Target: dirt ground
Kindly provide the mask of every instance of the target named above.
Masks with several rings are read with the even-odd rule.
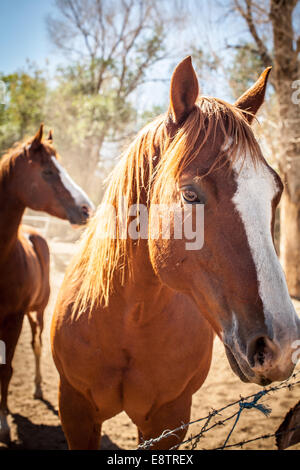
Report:
[[[74,249],[74,244],[61,243],[53,241],[50,245],[52,256],[51,283],[52,289],[51,298],[45,314],[45,329],[43,337],[42,369],[44,400],[34,400],[33,393],[34,361],[30,343],[30,331],[27,317],[25,319],[21,336],[14,359],[14,372],[9,393],[9,399],[11,432],[12,442],[9,449],[67,449],[66,442],[61,428],[57,410],[57,390],[58,376],[52,360],[49,343],[49,327],[57,292],[62,281],[64,269]],[[260,390],[259,386],[242,383],[232,372],[225,355],[223,346],[217,338],[214,347],[213,361],[206,383],[193,397],[192,420],[204,417],[213,409],[218,409],[242,396],[247,396]],[[231,444],[275,432],[286,413],[299,401],[300,387],[296,386],[290,391],[286,389],[268,395],[261,400],[273,410],[268,418],[259,411],[254,409],[244,411],[228,443]],[[101,449],[136,449],[136,429],[127,416],[123,413],[103,424]],[[223,444],[233,424],[232,419],[223,426],[217,426],[203,437],[197,447],[199,449],[213,449]],[[268,438],[245,445],[244,449],[276,449],[274,438]],[[203,422],[190,426],[187,437],[198,433]],[[238,408],[229,408],[212,423],[231,415]],[[294,302],[298,312],[300,315],[300,302]],[[181,445],[183,450],[191,447],[191,443]],[[300,450],[300,443],[292,448]],[[1,449],[8,447],[0,444]]]

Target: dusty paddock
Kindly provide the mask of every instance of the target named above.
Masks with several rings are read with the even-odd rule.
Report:
[[[64,268],[73,250],[73,244],[63,244],[51,242],[52,262],[51,278],[52,292],[50,302],[47,309],[45,319],[44,344],[42,358],[43,385],[44,397],[43,401],[33,399],[33,383],[34,365],[33,356],[30,344],[30,333],[27,318],[24,322],[23,329],[14,360],[14,373],[9,394],[9,404],[11,412],[9,419],[12,431],[12,442],[9,448],[14,449],[66,449],[66,442],[60,426],[57,409],[57,385],[58,379],[49,348],[49,329],[51,316],[57,292],[62,281]],[[213,363],[208,377],[203,387],[194,395],[192,411],[192,419],[203,417],[213,409],[218,409],[242,396],[247,396],[260,390],[258,386],[241,383],[231,370],[226,359],[222,344],[216,339],[214,349]],[[299,386],[290,391],[286,389],[266,397],[261,401],[272,408],[271,416],[267,418],[260,412],[256,410],[245,410],[228,444],[230,444],[274,432],[289,409],[299,400],[300,390]],[[103,435],[101,447],[105,449],[134,449],[136,445],[136,429],[124,413],[104,423],[102,434]],[[217,427],[206,435],[199,444],[198,448],[212,449],[222,445],[233,423],[232,421],[225,426]],[[274,439],[270,438],[245,445],[244,449],[276,449]],[[201,428],[201,424],[196,424],[190,427],[187,437],[198,432]],[[300,302],[295,302],[298,313],[300,313]],[[300,443],[292,448],[300,450]],[[224,412],[220,418],[224,418],[229,415]],[[183,445],[182,448],[189,448],[189,445]],[[3,449],[8,447],[0,444]]]

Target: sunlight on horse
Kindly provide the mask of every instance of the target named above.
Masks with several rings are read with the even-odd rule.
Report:
[[[299,337],[299,322],[289,296],[284,276],[275,251],[273,240],[274,215],[283,187],[279,177],[266,162],[250,127],[251,121],[263,102],[270,68],[264,72],[253,87],[233,105],[214,98],[198,96],[198,82],[189,56],[177,66],[172,76],[169,112],[144,128],[129,148],[112,174],[102,207],[91,221],[84,235],[78,252],[68,270],[59,294],[52,325],[52,346],[54,359],[60,375],[59,406],[63,429],[71,449],[98,449],[102,422],[124,410],[137,426],[140,440],[157,437],[166,429],[172,429],[189,422],[192,396],[201,387],[210,369],[214,335],[218,335],[224,343],[231,368],[242,380],[263,385],[289,377],[293,370],[291,343]],[[205,243],[201,250],[186,250],[186,239],[151,238],[135,241],[121,237],[117,229],[115,238],[98,236],[100,227],[109,228],[114,222],[105,207],[113,206],[121,218],[120,200],[124,197],[128,204],[145,204],[149,210],[149,228],[154,218],[156,204],[192,205],[192,214],[198,204],[205,204]],[[168,448],[181,442],[186,434],[184,430],[154,445],[152,449]]]
[[[0,441],[8,441],[10,432],[6,417],[8,413],[7,402],[8,388],[13,370],[11,365],[17,343],[21,332],[24,315],[27,314],[32,331],[32,345],[36,361],[35,398],[42,398],[40,363],[41,349],[41,337],[43,329],[43,314],[49,298],[50,289],[49,280],[49,251],[47,243],[34,229],[21,225],[21,220],[26,207],[40,211],[44,211],[54,216],[68,220],[73,224],[85,224],[93,210],[93,205],[86,195],[71,179],[57,160],[57,153],[52,144],[52,133],[50,132],[47,140],[43,140],[43,124],[35,137],[12,148],[3,158],[0,163],[0,296],[0,337],[6,348],[6,362],[0,365],[1,398],[0,411]]]

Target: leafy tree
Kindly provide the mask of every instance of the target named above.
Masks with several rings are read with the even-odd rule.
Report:
[[[79,182],[92,193],[96,194],[99,187],[98,171],[104,144],[108,141],[122,142],[134,128],[137,120],[137,113],[132,104],[134,94],[138,87],[148,80],[149,69],[171,53],[166,51],[165,44],[171,21],[177,16],[169,11],[168,16],[164,15],[163,6],[164,2],[156,0],[55,0],[56,13],[50,16],[47,21],[49,36],[59,50],[66,55],[69,66],[60,70],[59,85],[54,95],[54,101],[59,103],[59,108],[53,107],[55,116],[52,121],[59,130],[61,143],[65,137],[64,145],[65,155],[70,165],[77,159],[79,171]]]
[[[278,165],[285,184],[285,190],[281,201],[280,220],[281,228],[280,255],[286,275],[290,294],[296,297],[300,297],[300,164],[300,118],[299,103],[292,98],[294,85],[299,78],[300,65],[299,54],[300,50],[299,19],[300,4],[299,0],[272,0],[260,2],[253,0],[234,0],[233,4],[237,12],[243,18],[254,41],[261,60],[265,67],[273,64],[272,81],[276,93],[277,109],[277,128],[273,135],[279,136],[277,152],[278,158]],[[261,29],[262,24],[269,31],[271,40],[266,40],[262,34]]]
[[[242,95],[258,78],[258,73],[264,69],[264,67],[260,55],[254,43],[245,43],[235,46],[235,54],[231,65],[227,69],[229,80],[229,84],[235,99]]]
[[[6,84],[7,90],[7,102],[6,106],[1,106],[0,111],[0,152],[12,146],[14,142],[22,139],[26,136],[33,135],[40,124],[45,118],[45,110],[47,94],[47,83],[43,72],[31,64],[28,71],[23,70],[9,75],[0,75],[0,79]]]
[[[272,156],[272,163],[279,170],[284,182],[285,187],[280,206],[280,256],[286,275],[290,294],[300,298],[300,140],[300,111],[298,98],[300,62],[299,58],[300,48],[299,28],[300,24],[300,0],[232,0],[218,3],[223,7],[222,19],[233,15],[246,26],[248,34],[243,31],[243,43],[237,28],[236,39],[237,45],[227,46],[227,54],[229,48],[233,50],[232,59],[232,65],[228,67],[219,61],[216,75],[225,71],[229,77],[229,83],[233,96],[237,97],[246,90],[249,85],[254,82],[260,72],[266,67],[274,66],[270,77],[271,86],[268,90],[268,96],[260,116],[261,126],[255,127],[262,141],[268,148],[268,155]],[[211,65],[204,54],[200,61],[200,66],[215,72],[215,59]],[[194,0],[194,6],[200,11],[201,3]],[[234,40],[234,35],[230,33],[230,42]]]
[[[115,91],[111,88],[100,94],[85,93],[84,87],[87,83],[79,76],[82,72],[81,67],[76,70],[69,67],[65,70],[61,68],[57,86],[52,91],[47,110],[47,121],[54,129],[55,143],[63,158],[64,164],[76,180],[89,191],[96,203],[101,199],[102,192],[103,167],[100,173],[101,152],[105,140],[114,141],[117,135],[123,136],[130,131],[130,123],[135,121],[136,111],[130,103],[123,103],[120,99],[116,99]]]

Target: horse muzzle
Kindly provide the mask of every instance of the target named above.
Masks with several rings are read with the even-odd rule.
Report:
[[[288,379],[294,370],[296,363],[296,355],[293,349],[294,341],[282,348],[278,345],[267,336],[257,336],[249,341],[246,348],[245,354],[236,351],[231,347],[225,345],[226,354],[232,369],[239,377],[243,382],[252,382],[264,386],[276,381],[282,381]],[[299,350],[300,348],[300,340],[299,342]]]
[[[77,226],[85,225],[92,216],[93,216],[94,212],[94,207],[89,204],[85,203],[76,206],[67,208],[66,211],[67,218],[71,224],[72,225],[76,227]]]

